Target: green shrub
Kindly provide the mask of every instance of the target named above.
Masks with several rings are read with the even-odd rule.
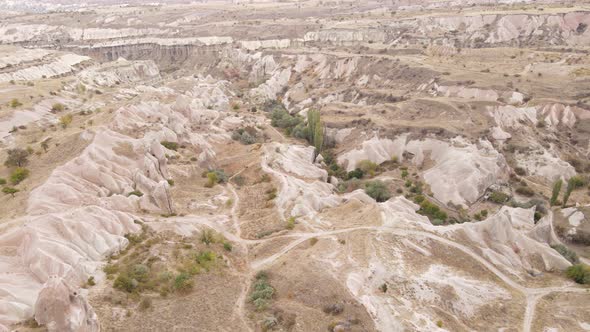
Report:
[[[588,265],[582,264],[577,264],[567,268],[566,273],[566,275],[577,283],[582,284],[590,284],[590,268]]]
[[[195,258],[196,261],[200,266],[208,271],[216,261],[216,255],[214,252],[210,251],[203,251],[205,252],[200,252]]]
[[[149,276],[149,267],[143,264],[135,264],[129,269],[128,274],[130,278],[139,282],[146,282]]]
[[[262,331],[271,331],[275,329],[279,325],[279,321],[276,317],[272,316],[268,316],[264,318],[262,322]]]
[[[93,286],[97,284],[96,283],[94,277],[95,276],[90,276],[87,280],[86,284],[89,286]]]
[[[302,122],[298,124],[291,130],[291,136],[292,136],[299,139],[303,139],[307,140],[309,137],[309,131],[308,126],[304,123]]]
[[[484,209],[474,215],[474,218],[479,221],[480,221],[486,218],[488,214],[488,211]]]
[[[406,169],[402,169],[401,173],[401,177],[405,179],[409,174],[407,170]]]
[[[207,178],[208,180],[206,184],[205,183],[205,187],[211,188],[212,187],[217,183],[219,182],[219,180],[216,173],[214,172],[208,172],[207,174]]]
[[[174,289],[180,292],[186,292],[192,289],[193,285],[192,277],[187,273],[180,273],[174,278],[174,282],[173,285]]]
[[[135,288],[136,288],[138,283],[125,274],[120,274],[115,280],[113,287],[117,289],[122,290],[129,293],[133,292]]]
[[[222,170],[210,170],[205,173],[205,175],[208,180],[204,187],[206,187],[210,188],[219,183],[223,183],[227,182],[228,178],[224,171]]]
[[[6,179],[2,178],[0,178],[0,185],[4,185],[8,183],[7,182]]]
[[[256,279],[254,283],[252,292],[250,295],[250,300],[255,306],[258,311],[265,310],[273,296],[275,291],[268,281],[268,277],[266,273],[261,271],[256,275]]]
[[[117,273],[118,271],[119,270],[117,265],[113,264],[108,264],[104,266],[103,271],[108,275],[112,275]]]
[[[174,142],[167,141],[163,141],[159,143],[167,149],[175,151],[177,151],[179,146],[178,147],[178,143]]]
[[[302,118],[298,116],[293,116],[285,109],[281,106],[276,108],[272,111],[270,116],[271,118],[271,126],[286,129],[289,134],[292,132],[293,128],[303,122]]]
[[[136,196],[140,197],[144,195],[143,194],[142,192],[138,190],[135,190],[131,192],[126,196]]]
[[[72,122],[73,120],[73,115],[71,114],[67,114],[61,117],[60,116],[59,122],[63,129],[67,128]]]
[[[510,197],[506,194],[502,192],[498,191],[495,191],[491,193],[488,199],[493,202],[497,204],[502,204],[506,203],[509,199]]]
[[[9,194],[13,196],[14,196],[15,193],[19,192],[19,190],[15,188],[11,187],[4,187],[2,190],[3,193],[8,195]]]
[[[552,248],[558,252],[565,258],[573,264],[575,264],[579,263],[579,258],[577,254],[576,253],[565,246],[561,244],[556,244],[558,245],[552,245],[551,248]]]
[[[56,103],[52,105],[51,111],[56,112],[60,112],[64,110],[65,108],[66,107],[62,104],[60,103]]]
[[[414,197],[414,202],[418,204],[421,204],[426,198],[422,195],[418,195]]]
[[[287,219],[287,223],[286,228],[290,230],[294,229],[295,225],[296,218],[291,216]]]
[[[23,105],[18,99],[15,98],[11,100],[9,104],[11,108],[16,108]]]
[[[377,172],[378,166],[377,164],[369,160],[361,160],[361,161],[357,163],[356,167],[361,170],[363,174],[367,174],[372,177],[375,176],[376,172]]]
[[[439,226],[444,224],[444,221],[440,219],[432,219],[431,222],[432,225]]]
[[[347,179],[351,179],[353,178],[360,179],[364,176],[364,172],[359,168],[355,168],[354,170],[347,173],[346,178]]]
[[[28,177],[30,173],[28,169],[20,167],[18,167],[11,173],[10,178],[11,182],[15,185],[18,184],[24,180]]]
[[[232,251],[233,247],[231,243],[229,242],[224,242],[223,245],[224,250],[228,251]]]
[[[377,181],[372,181],[365,183],[365,190],[366,194],[373,198],[378,202],[384,202],[391,198],[391,194],[388,189],[386,185],[382,181],[376,180]]]
[[[253,144],[257,142],[257,138],[256,131],[253,127],[245,127],[247,128],[242,128],[238,129],[232,133],[232,139],[240,142],[245,145],[248,145]]]
[[[215,234],[212,230],[206,229],[201,234],[201,242],[205,243],[207,245],[211,244],[216,242],[216,238]]]
[[[28,157],[30,153],[26,150],[24,149],[16,148],[14,149],[9,149],[7,152],[8,156],[5,162],[4,163],[5,166],[10,167],[20,167],[25,166],[28,162]]]
[[[426,216],[430,219],[433,224],[437,223],[440,224],[444,223],[448,217],[446,213],[439,208],[436,204],[434,204],[419,194],[414,200],[417,204],[416,198],[420,197],[420,209],[416,212]]]

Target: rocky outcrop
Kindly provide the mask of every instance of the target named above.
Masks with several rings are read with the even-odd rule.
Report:
[[[558,152],[551,148],[547,149],[541,145],[533,144],[528,151],[515,153],[515,158],[519,167],[524,168],[527,174],[541,177],[550,183],[560,178],[566,180],[577,174],[574,167],[567,162],[563,160],[558,156]]]
[[[537,122],[537,109],[534,107],[517,107],[506,105],[507,106],[492,107],[488,107],[491,116],[495,121],[497,125],[504,129],[517,129],[526,126],[534,126]]]
[[[274,59],[272,55],[267,55],[262,58],[254,63],[250,72],[249,80],[252,82],[258,82],[262,80],[273,73],[278,67],[278,66]]]
[[[554,104],[548,104],[540,106],[538,108],[539,115],[546,125],[555,128],[561,125],[566,127],[571,128],[575,125],[578,120],[578,117],[582,119],[586,119],[590,118],[590,111],[585,110],[577,107],[556,103]]]
[[[72,287],[59,277],[53,276],[46,282],[41,291],[35,305],[35,319],[37,323],[46,327],[49,332],[100,332],[100,326],[97,316],[80,289]]]
[[[543,238],[550,240],[552,238],[550,234],[544,235],[539,230],[546,232],[553,231],[545,226],[546,221],[535,224],[534,219],[534,208],[529,209],[511,208],[504,206],[500,211],[489,217],[484,221],[477,223],[470,223],[462,224],[462,231],[475,245],[480,247],[484,255],[489,261],[511,273],[522,274],[541,270],[546,271],[563,270],[572,264],[563,257],[549,246],[553,242],[539,242]]]
[[[69,99],[55,97],[57,98],[45,99],[34,105],[29,109],[19,110],[10,115],[5,116],[4,118],[0,120],[0,142],[10,146],[15,142],[13,127],[26,126],[32,123],[35,123],[42,126],[48,125],[57,124],[59,118],[50,110],[55,103],[60,103],[72,109],[80,107],[80,102]]]
[[[96,131],[83,132],[79,139],[91,141],[79,156],[54,169],[49,178],[30,193],[26,216],[14,221],[17,226],[0,236],[0,324],[10,324],[30,317],[44,283],[55,277],[57,281],[50,281],[35,308],[47,308],[38,319],[45,324],[54,324],[56,331],[93,331],[92,314],[81,299],[71,298],[69,304],[62,301],[62,297],[74,287],[83,283],[100,269],[104,258],[118,252],[128,245],[125,235],[139,231],[141,227],[134,220],[136,211],[145,210],[161,213],[174,213],[168,187],[167,154],[173,154],[159,143],[164,140],[184,143],[200,150],[199,160],[205,162],[214,155],[209,140],[227,139],[227,133],[222,134],[219,127],[206,134],[194,133],[192,127],[209,122],[219,114],[214,110],[207,110],[207,106],[227,105],[227,96],[223,95],[223,82],[211,85],[204,80],[194,79],[195,88],[186,95],[204,100],[185,103],[182,98],[175,105],[162,105],[158,103],[146,103],[119,109],[115,114],[109,127],[98,127]],[[61,314],[51,308],[64,308],[68,305],[72,309]],[[142,195],[129,195],[138,190]]]
[[[0,26],[0,43],[15,43],[30,42],[34,41],[38,43],[56,43],[70,41],[104,40],[137,36],[166,34],[168,30],[163,30],[151,28],[146,29],[124,28],[117,29],[107,28],[89,28],[85,29],[62,26],[57,26],[42,24],[4,24]]]
[[[412,31],[422,37],[430,39],[432,43],[453,46],[459,45],[465,47],[480,47],[488,45],[506,44],[515,45],[528,45],[538,43],[557,45],[586,45],[590,40],[590,29],[579,28],[590,25],[590,13],[581,11],[577,12],[550,14],[493,14],[450,16],[432,16],[408,19],[391,23],[389,27],[394,31]],[[389,38],[397,42],[396,35]]]
[[[66,54],[58,57],[47,63],[25,68],[12,72],[4,73],[0,73],[0,82],[8,82],[12,80],[16,81],[21,80],[38,80],[44,78],[49,78],[61,76],[75,71],[77,66],[84,62],[91,60],[89,57],[72,54]]]
[[[281,92],[284,87],[286,87],[291,77],[291,68],[284,69],[280,69],[276,70],[270,78],[265,82],[250,91],[250,97],[259,102],[263,102],[267,100],[271,100],[275,99],[278,93]]]
[[[2,47],[0,50],[0,69],[8,68],[35,61],[39,61],[48,55],[55,54],[55,52],[47,50],[41,49],[26,49],[14,47]]]
[[[288,48],[291,44],[291,39],[273,39],[271,40],[261,40],[243,41],[239,41],[240,46],[245,49],[252,51],[254,50],[271,48],[274,49]]]
[[[368,43],[369,42],[384,42],[386,38],[384,31],[376,29],[366,29],[362,30],[356,29],[327,29],[323,30],[307,32],[303,38],[305,43],[313,42],[330,43],[340,45],[347,45],[362,42]]]
[[[140,82],[147,84],[156,82],[161,78],[159,70],[156,64],[152,61],[130,61],[120,58],[117,61],[101,65],[91,67],[84,70],[77,75],[78,79],[87,85],[98,87],[111,87],[118,84],[126,84]]]
[[[280,187],[276,202],[277,207],[284,218],[294,216],[311,223],[322,222],[314,217],[325,208],[337,205],[343,200],[335,194],[333,185],[326,182],[327,172],[313,164],[313,147],[291,146],[278,143],[273,143],[264,146],[264,154],[261,164],[264,171],[271,174],[279,183]]]
[[[439,85],[435,83],[434,86],[434,94],[441,96],[465,99],[471,100],[496,102],[497,101],[504,101],[510,104],[521,104],[524,100],[525,97],[522,93],[514,91],[501,91],[499,92],[494,90],[474,88],[461,86],[449,86]]]
[[[448,142],[433,139],[417,140],[407,140],[407,135],[403,135],[394,140],[375,137],[363,142],[360,148],[346,152],[338,157],[338,162],[345,167],[347,171],[352,171],[360,160],[370,160],[379,164],[395,156],[401,161],[404,157],[404,152],[409,152],[412,156],[411,162],[420,167],[428,158],[434,162],[434,166],[423,172],[424,180],[429,184],[435,198],[444,204],[451,203],[464,206],[476,202],[489,186],[495,183],[503,181],[508,176],[508,168],[502,155],[494,149],[488,141],[482,140],[475,144],[469,143],[458,137]]]

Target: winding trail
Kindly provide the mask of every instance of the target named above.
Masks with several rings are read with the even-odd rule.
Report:
[[[232,317],[239,319],[249,331],[254,331],[250,325],[246,308],[247,298],[254,275],[259,271],[270,267],[282,257],[303,243],[312,238],[330,237],[334,235],[359,231],[381,232],[403,237],[424,237],[461,251],[475,260],[509,287],[523,295],[526,300],[526,305],[522,325],[522,331],[530,332],[535,315],[536,305],[540,299],[551,293],[560,292],[567,292],[584,293],[589,291],[585,288],[577,287],[572,284],[552,287],[532,288],[526,287],[517,282],[479,254],[474,249],[450,239],[419,228],[409,228],[414,226],[402,223],[385,226],[362,226],[330,230],[313,229],[309,232],[290,233],[277,235],[255,240],[243,238],[239,216],[240,198],[234,186],[228,181],[226,186],[233,197],[233,203],[230,214],[232,230],[228,231],[225,227],[214,220],[191,215],[174,218],[176,222],[195,224],[213,229],[238,245],[245,255],[247,270],[239,274],[243,279],[242,289],[236,301]],[[252,261],[248,257],[248,250],[249,246],[276,240],[287,238],[293,239],[277,252],[267,257]],[[267,155],[263,153],[260,162],[263,171],[273,176],[280,184],[281,189],[287,185],[289,175],[273,168]],[[277,204],[277,209],[281,218],[285,220],[285,209]],[[234,178],[250,167],[253,162],[232,175],[229,180]],[[284,138],[275,128],[271,127],[275,131]]]
[[[269,257],[251,263],[251,268],[255,270],[260,270],[273,264],[276,260],[296,247],[300,244],[313,237],[322,237],[349,232],[364,230],[368,230],[382,232],[386,232],[400,236],[416,235],[425,237],[437,241],[454,248],[470,256],[481,264],[505,283],[512,288],[524,295],[527,303],[523,320],[523,331],[530,332],[537,302],[541,298],[553,292],[565,292],[588,293],[587,289],[568,285],[551,287],[537,288],[531,288],[525,287],[517,283],[486,260],[469,248],[453,241],[425,231],[410,230],[399,228],[381,226],[377,227],[358,227],[329,231],[294,234],[294,236],[298,238],[286,246],[280,251]]]

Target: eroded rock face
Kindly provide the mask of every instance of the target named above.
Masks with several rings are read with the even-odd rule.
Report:
[[[436,37],[440,31],[458,31],[463,33],[459,39],[462,44],[469,45],[519,43],[533,43],[537,41],[547,42],[554,44],[580,45],[588,42],[590,32],[586,30],[580,34],[577,29],[580,24],[588,24],[590,17],[587,12],[570,12],[572,13],[539,15],[519,14],[499,15],[493,14],[438,17],[428,17],[394,23],[393,26],[400,27],[412,24],[419,27],[420,33],[449,42],[445,37]]]
[[[18,274],[20,278],[13,278],[0,282],[0,324],[11,324],[27,319],[32,315],[38,296],[47,289],[41,304],[55,298],[56,303],[49,302],[46,307],[66,308],[69,304],[56,295],[71,292],[67,285],[80,285],[100,268],[102,259],[123,249],[129,244],[125,234],[138,232],[141,228],[134,220],[139,209],[171,213],[173,208],[170,196],[166,154],[175,152],[166,149],[160,142],[167,140],[201,147],[200,160],[205,161],[215,155],[209,142],[228,135],[220,128],[201,134],[192,131],[192,126],[202,122],[208,124],[217,113],[204,106],[223,104],[227,99],[218,85],[209,85],[203,82],[186,94],[203,98],[189,104],[180,102],[171,106],[158,103],[144,103],[131,107],[123,107],[116,112],[110,126],[82,132],[79,137],[89,143],[81,154],[53,170],[45,182],[34,189],[28,199],[27,214],[15,222],[24,224],[0,235],[0,265],[4,274]],[[93,324],[83,322],[90,314],[80,299],[75,302],[66,317],[59,318],[58,311],[48,313],[40,322],[50,323],[55,321],[53,331],[93,331]],[[135,190],[142,192],[140,197],[128,194]]]
[[[555,244],[556,239],[551,228],[546,227],[550,222],[551,215],[536,224],[533,217],[535,209],[510,208],[505,206],[499,211],[481,223],[468,223],[463,225],[463,230],[469,239],[481,246],[485,256],[488,260],[512,273],[518,274],[526,271],[543,270],[547,271],[558,270],[563,270],[572,264],[548,245]],[[533,259],[536,255],[540,261]]]
[[[402,161],[405,151],[413,154],[412,162],[420,167],[428,157],[436,164],[423,172],[424,179],[430,186],[435,198],[445,204],[449,202],[458,205],[468,205],[476,201],[490,185],[507,178],[508,169],[503,156],[486,140],[481,140],[475,144],[470,143],[458,136],[449,142],[434,139],[414,140],[407,140],[407,135],[402,135],[394,140],[375,137],[362,143],[358,149],[351,150],[338,157],[338,162],[344,165],[347,171],[352,171],[361,160],[368,160],[380,164],[395,157]]]
[[[261,164],[263,169],[274,176],[279,182],[281,186],[277,199],[277,206],[282,217],[299,216],[312,219],[320,211],[325,208],[338,205],[342,200],[334,193],[334,186],[326,182],[328,173],[313,163],[313,148],[309,147],[295,146],[274,143],[264,147],[264,156]],[[312,181],[305,181],[300,178],[308,179]]]
[[[96,332],[100,331],[100,325],[96,314],[80,290],[71,286],[61,278],[53,275],[45,284],[39,295],[35,307],[35,319],[40,325],[44,325],[50,332],[56,331],[63,332]]]
[[[4,73],[0,73],[0,82],[5,82],[21,80],[37,80],[43,78],[57,77],[75,71],[75,67],[84,62],[90,61],[89,57],[73,54],[64,54],[47,63],[25,68],[14,72]]]
[[[122,58],[114,62],[89,68],[83,71],[78,74],[79,79],[85,84],[98,87],[111,86],[122,83],[151,82],[156,81],[161,78],[159,70],[154,61],[128,61]]]

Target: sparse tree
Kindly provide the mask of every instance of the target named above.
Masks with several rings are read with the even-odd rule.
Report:
[[[56,112],[56,113],[59,112],[63,111],[65,108],[66,107],[62,104],[60,103],[56,103],[52,105],[51,111]]]
[[[60,124],[64,129],[68,127],[72,122],[73,121],[73,117],[71,114],[67,114],[61,117],[60,118]]]
[[[317,110],[310,110],[307,114],[307,131],[309,136],[308,139],[309,143],[315,147],[315,155],[319,154],[322,151],[324,139],[324,129],[320,117],[320,112]]]
[[[10,178],[12,184],[16,185],[23,181],[24,180],[29,176],[30,172],[28,169],[22,167],[18,167],[11,173]]]
[[[552,206],[556,205],[557,200],[562,186],[563,181],[560,179],[559,179],[554,183],[553,187],[552,196],[551,195],[550,205]]]
[[[21,167],[27,164],[28,162],[28,158],[29,154],[25,149],[15,148],[14,149],[10,149],[6,152],[8,152],[8,156],[4,164],[8,167]]]
[[[374,199],[378,202],[383,202],[388,200],[392,196],[386,184],[378,180],[365,183],[365,193]]]
[[[15,98],[11,100],[9,104],[11,108],[16,108],[23,105],[22,104],[18,99],[17,99]]]
[[[11,187],[4,187],[2,190],[3,193],[8,195],[9,193],[13,198],[15,193],[19,192],[19,190],[15,188]]]
[[[208,172],[207,175],[206,174],[208,180],[206,184],[205,183],[205,187],[211,188],[212,187],[217,183],[219,182],[219,180],[216,173],[214,172]]]
[[[563,207],[565,207],[572,191],[584,185],[585,182],[583,178],[579,176],[573,176],[568,180],[568,184],[567,186],[565,194],[564,192],[563,203]]]

